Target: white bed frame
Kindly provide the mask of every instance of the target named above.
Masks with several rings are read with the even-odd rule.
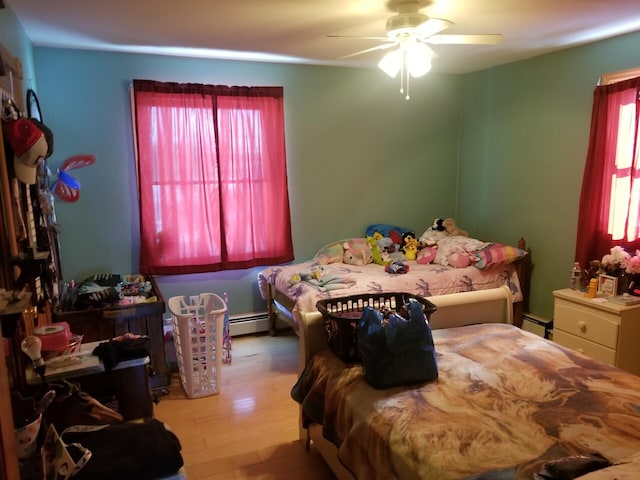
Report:
[[[437,311],[431,315],[429,323],[432,329],[452,328],[467,325],[473,323],[502,323],[513,324],[513,313],[511,293],[508,287],[504,286],[499,288],[487,290],[452,294],[440,296],[429,297],[428,300],[437,306]],[[312,424],[307,428],[303,427],[300,413],[299,424],[299,439],[309,449],[311,442],[339,480],[357,480],[339,461],[337,457],[337,447],[322,436],[322,425]],[[299,330],[300,344],[300,357],[299,371],[302,372],[307,362],[313,354],[327,347],[322,315],[318,312],[303,314]]]

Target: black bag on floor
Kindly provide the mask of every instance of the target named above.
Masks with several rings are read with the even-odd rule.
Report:
[[[438,376],[435,348],[430,327],[421,303],[411,299],[406,305],[406,317],[394,312],[386,316],[383,312],[367,306],[363,312],[357,328],[359,354],[362,360],[365,380],[375,388],[386,388],[435,380]]]
[[[71,427],[64,431],[60,436],[66,444],[79,444],[91,451],[91,458],[73,479],[78,480],[152,480],[176,474],[183,465],[180,442],[176,435],[165,427],[164,423],[152,418],[141,423],[135,422],[109,425],[99,429],[89,427],[85,429],[80,426]]]

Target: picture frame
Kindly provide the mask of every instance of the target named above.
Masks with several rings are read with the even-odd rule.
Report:
[[[617,277],[604,274],[600,274],[598,278],[598,293],[602,294],[606,296],[615,296],[617,293],[618,278]]]

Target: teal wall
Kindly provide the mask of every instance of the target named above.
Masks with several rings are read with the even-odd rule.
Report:
[[[73,172],[82,185],[79,202],[71,204],[57,202],[56,210],[61,229],[63,271],[65,278],[78,280],[99,272],[127,273],[138,270],[138,216],[128,88],[132,78],[234,85],[284,85],[287,157],[295,255],[297,260],[309,259],[323,244],[345,237],[362,236],[367,224],[384,222],[408,225],[422,231],[438,216],[455,216],[455,186],[460,112],[459,77],[432,75],[412,89],[412,100],[407,103],[399,93],[399,86],[374,70],[222,61],[45,48],[35,48],[36,71],[40,86],[38,92],[45,120],[55,134],[55,151],[49,162],[52,167],[59,166],[68,155],[91,152],[98,157],[95,165]],[[264,310],[264,303],[257,292],[256,269],[158,279],[164,297],[208,291],[229,292],[232,313]]]
[[[636,33],[542,56],[467,75],[463,79],[462,97],[464,101],[460,162],[459,224],[483,238],[494,238],[500,241],[513,241],[515,235],[523,235],[531,250],[532,270],[529,311],[547,319],[553,315],[552,290],[567,287],[575,252],[579,196],[588,143],[593,91],[601,74],[640,66],[640,34]]]
[[[31,44],[24,30],[14,14],[9,8],[0,9],[0,43],[15,57],[19,58],[22,64],[23,74],[23,82],[22,87],[24,93],[29,88],[36,89],[34,68],[33,49]]]
[[[412,99],[407,103],[399,93],[397,83],[376,70],[221,61],[44,48],[34,48],[35,77],[45,120],[55,133],[55,152],[49,162],[54,169],[68,156],[82,152],[97,154],[97,164],[74,173],[82,185],[80,200],[74,204],[56,203],[61,230],[63,270],[66,281],[102,272],[135,273],[138,262],[138,217],[132,147],[128,86],[132,78],[237,85],[284,85],[289,184],[296,260],[308,259],[325,243],[344,237],[359,236],[368,223],[384,222],[410,226],[421,232],[435,218],[451,216],[474,236],[512,244],[521,236],[528,240],[532,261],[529,312],[550,319],[552,315],[552,290],[566,286],[574,255],[579,193],[587,146],[593,90],[600,74],[635,67],[640,48],[640,34],[632,34],[466,75],[430,75],[412,83]],[[255,280],[258,269],[158,279],[164,297],[208,291],[229,292],[231,314],[263,310]],[[9,9],[0,10],[0,41],[29,57],[31,49]]]

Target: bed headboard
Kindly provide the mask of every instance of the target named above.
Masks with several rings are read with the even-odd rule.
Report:
[[[431,297],[427,299],[437,306],[437,311],[431,315],[429,323],[432,329],[450,328],[479,323],[513,323],[513,314],[511,293],[507,285],[493,289],[459,293]],[[300,347],[299,371],[303,370],[308,359],[316,352],[327,346],[322,315],[318,311],[314,312],[301,314],[301,323],[299,327]]]

